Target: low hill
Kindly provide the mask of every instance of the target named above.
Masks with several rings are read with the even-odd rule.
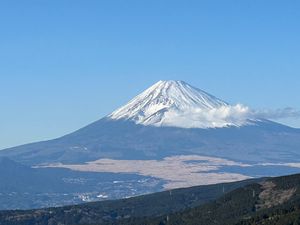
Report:
[[[119,224],[132,224],[159,225],[168,224],[177,225],[181,224],[188,225],[207,225],[211,224],[222,225],[229,225],[233,224],[238,225],[255,225],[259,224],[270,225],[296,225],[300,224],[300,174],[294,175],[267,179],[262,182],[251,184],[237,189],[210,203],[201,206],[188,209],[184,211],[171,214],[156,218],[147,218],[123,221]]]

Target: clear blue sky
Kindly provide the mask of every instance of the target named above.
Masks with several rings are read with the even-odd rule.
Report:
[[[294,0],[247,0],[243,1],[219,0],[196,1],[132,0],[93,0],[2,0],[0,4],[0,105],[0,149],[24,143],[57,137],[77,129],[106,115],[158,80],[174,79],[185,81],[231,103],[241,103],[257,109],[267,108],[272,109],[287,107],[300,108],[300,1]],[[300,127],[300,119],[290,119],[283,121],[295,127]]]

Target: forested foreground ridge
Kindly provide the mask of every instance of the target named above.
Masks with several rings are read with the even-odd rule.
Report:
[[[81,205],[25,211],[4,211],[0,212],[0,225],[15,224],[21,225],[30,224],[44,224],[48,225],[61,224],[104,224],[111,225],[115,224],[130,225],[180,225],[178,224],[203,225],[215,224],[226,225],[236,224],[240,225],[261,224],[295,225],[300,223],[300,174],[287,176],[223,184],[195,187],[164,192],[127,199],[122,200],[90,203]]]

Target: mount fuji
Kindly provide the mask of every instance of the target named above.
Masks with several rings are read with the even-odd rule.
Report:
[[[134,98],[127,104],[116,110],[104,118],[74,132],[57,139],[24,145],[0,151],[0,155],[28,165],[35,165],[51,163],[82,163],[102,158],[117,159],[162,159],[166,157],[177,155],[188,155],[192,154],[219,157],[247,162],[260,162],[267,163],[278,162],[283,163],[297,161],[300,157],[300,129],[296,129],[261,118],[256,118],[248,107],[239,104],[231,105],[226,102],[184,82],[172,81],[160,81],[155,84]]]

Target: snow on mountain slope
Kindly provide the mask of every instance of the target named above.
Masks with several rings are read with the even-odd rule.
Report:
[[[131,120],[138,124],[157,126],[169,126],[187,128],[211,128],[233,126],[241,126],[247,124],[252,120],[249,108],[238,104],[238,105],[233,106],[209,94],[182,81],[160,81],[155,84],[137,96],[124,106],[118,109],[109,115],[108,118],[115,120]]]

